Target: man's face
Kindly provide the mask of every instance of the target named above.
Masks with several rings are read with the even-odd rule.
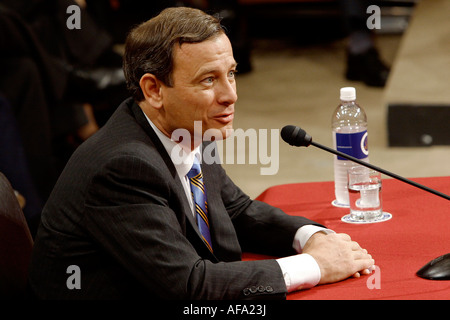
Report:
[[[174,49],[174,66],[172,76],[173,87],[161,86],[163,108],[161,125],[166,133],[170,136],[174,130],[182,128],[187,129],[194,138],[194,121],[201,121],[202,127],[202,134],[209,129],[215,129],[219,130],[224,140],[230,132],[226,129],[232,129],[235,103],[237,99],[235,77],[236,66],[230,41],[226,35],[222,34],[220,36],[198,43],[185,43],[180,46],[176,45]]]

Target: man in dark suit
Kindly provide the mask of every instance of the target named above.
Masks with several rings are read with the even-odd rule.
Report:
[[[237,99],[235,77],[236,66],[230,43],[217,19],[198,10],[186,8],[170,8],[134,29],[127,38],[124,60],[124,68],[129,88],[133,97],[123,102],[102,129],[79,147],[69,161],[44,208],[41,224],[36,237],[30,272],[30,287],[38,298],[77,298],[92,299],[145,298],[184,299],[232,299],[261,298],[284,299],[287,292],[366,273],[374,264],[372,257],[346,234],[337,234],[305,218],[290,216],[267,204],[252,200],[233,183],[219,164],[209,161],[201,163],[202,173],[197,173],[195,184],[207,196],[207,205],[198,210],[198,199],[190,190],[190,171],[202,157],[202,151],[210,142],[202,142],[199,138],[207,130],[215,131],[215,137],[226,138],[230,133]],[[256,251],[284,258],[256,261],[241,261],[242,250]],[[192,139],[177,139],[177,129],[188,133]],[[201,122],[202,132],[197,132],[195,122]]]

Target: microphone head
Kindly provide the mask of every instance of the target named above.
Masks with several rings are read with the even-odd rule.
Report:
[[[305,146],[305,147],[309,146],[312,140],[312,137],[307,134],[304,130],[299,127],[291,125],[286,125],[288,126],[283,127],[281,131],[281,136],[284,141],[293,146]]]

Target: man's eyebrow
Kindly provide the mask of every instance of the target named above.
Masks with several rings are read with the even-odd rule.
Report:
[[[199,77],[200,77],[206,74],[213,74],[218,72],[218,69],[216,68],[205,68],[204,70],[200,69],[197,74],[196,78]],[[236,68],[238,64],[239,63],[235,62],[231,64],[230,65],[228,69],[228,70],[232,69],[236,69]]]

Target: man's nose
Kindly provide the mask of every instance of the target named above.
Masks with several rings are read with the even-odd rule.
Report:
[[[227,80],[225,80],[221,85],[218,94],[218,100],[220,104],[225,105],[230,105],[234,104],[237,100],[238,99],[237,95],[236,86],[235,82],[231,82]]]

